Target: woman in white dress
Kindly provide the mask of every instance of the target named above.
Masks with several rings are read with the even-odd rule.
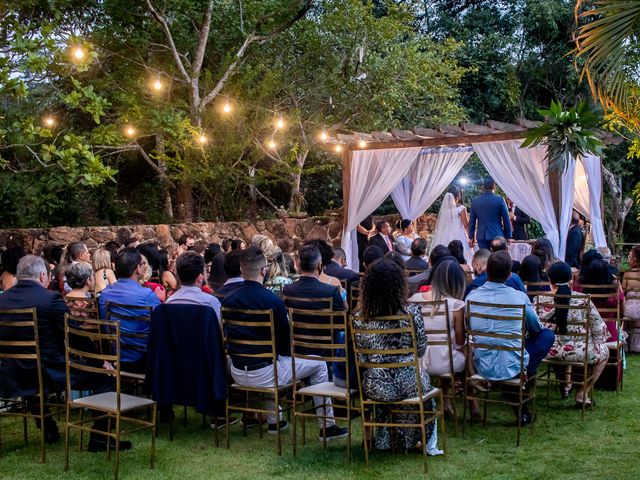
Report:
[[[403,219],[400,224],[401,230],[401,234],[395,238],[398,252],[402,255],[404,261],[408,260],[411,255],[411,244],[417,237],[413,230],[413,226],[411,220]]]
[[[469,242],[467,233],[468,227],[468,218],[466,208],[462,205],[458,205],[461,196],[459,191],[453,187],[445,194],[437,220],[436,227],[431,239],[430,250],[437,245],[442,245],[447,246],[452,240],[458,240],[462,243],[464,250],[464,258],[469,266],[472,262],[473,253],[468,245]]]
[[[445,334],[427,334],[427,347],[425,355],[421,359],[423,367],[431,376],[439,376],[448,375],[452,369],[454,373],[465,372],[466,347],[464,322],[465,306],[464,298],[465,284],[465,274],[458,262],[453,260],[445,260],[437,266],[433,278],[430,292],[417,293],[410,298],[409,302],[439,301],[443,300],[447,302],[448,320],[442,310],[436,311],[432,305],[422,305],[422,312],[426,331],[435,330],[446,331],[448,326],[451,345],[451,357],[447,345],[439,345],[429,346],[430,342],[440,342],[447,339]],[[445,396],[443,400],[444,409],[447,414],[453,414],[453,410],[449,396]],[[445,395],[452,386],[450,381],[441,377],[441,387]],[[477,403],[471,402],[471,409],[474,419],[480,414]]]

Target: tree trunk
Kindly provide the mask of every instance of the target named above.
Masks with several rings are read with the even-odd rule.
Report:
[[[163,201],[163,210],[169,221],[173,221],[174,214],[170,188],[166,181],[161,178],[161,193]],[[158,166],[161,171],[166,174],[166,164],[162,159],[165,153],[164,140],[162,133],[156,133],[155,137],[156,143],[156,151],[158,158]]]
[[[622,241],[625,221],[627,216],[630,211],[633,204],[633,200],[627,197],[625,198],[623,194],[621,181],[615,177],[615,175],[603,166],[602,171],[603,178],[610,191],[610,195],[605,204],[604,221],[607,238],[607,242],[614,254],[616,250],[616,243]]]
[[[289,212],[293,212],[297,213],[301,211],[305,203],[303,195],[300,188],[301,184],[301,177],[304,165],[309,152],[305,147],[296,155],[296,161],[297,169],[292,174],[292,185],[288,207]]]
[[[252,220],[256,219],[257,215],[257,192],[255,178],[255,167],[249,167],[249,179],[250,177],[249,186],[250,201],[249,218]]]
[[[189,223],[193,222],[193,200],[192,193],[193,185],[191,180],[185,180],[178,183],[176,195],[176,219],[181,222],[185,223]]]

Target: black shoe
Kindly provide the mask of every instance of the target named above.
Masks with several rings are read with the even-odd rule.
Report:
[[[59,441],[61,437],[60,436],[59,432],[56,426],[54,425],[55,429],[49,428],[48,427],[45,431],[45,442],[50,445],[55,443]]]
[[[277,424],[268,424],[267,433],[273,435],[277,435],[278,431],[277,428]],[[288,424],[285,420],[281,420],[279,424],[280,428],[280,432],[287,430],[289,425]]]
[[[96,439],[92,438],[89,442],[88,451],[93,453],[96,452],[103,452],[107,450],[107,442],[103,439]],[[130,450],[132,447],[131,441],[121,440],[119,446],[119,450],[122,451]],[[115,443],[116,443],[114,439],[109,439],[110,444],[110,450],[115,450]]]
[[[527,406],[523,406],[520,421],[521,426],[525,426],[530,424],[534,422],[535,416],[528,410]],[[518,409],[514,407],[514,412],[516,415],[516,419],[517,421]]]
[[[319,440],[323,442],[326,438],[326,441],[331,441],[337,439],[346,437],[348,434],[348,428],[344,427],[338,427],[337,425],[333,425],[325,429],[321,429],[319,435]]]

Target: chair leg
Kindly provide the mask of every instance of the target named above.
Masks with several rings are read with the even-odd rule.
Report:
[[[225,438],[226,448],[229,449],[230,447],[230,436],[229,413],[229,395],[227,395],[227,397],[225,407]],[[246,422],[243,422],[243,430],[246,435]]]
[[[445,456],[447,451],[446,434],[446,428],[444,416],[444,410],[442,404],[442,391],[440,395],[441,397],[441,407],[439,412],[441,423],[441,431],[443,450]],[[457,422],[455,422],[456,430],[456,436],[458,435],[457,428]],[[454,414],[455,412],[455,407],[454,409]]]
[[[64,471],[68,471],[69,461],[69,447],[70,425],[69,427],[70,419],[70,408],[68,404],[66,405],[65,424],[65,433],[64,456]],[[67,398],[66,402],[70,401]]]
[[[79,446],[79,451],[83,451],[84,434],[84,430],[80,428],[80,432],[79,439],[80,437]],[[84,408],[80,408],[80,424],[83,425],[84,421]]]
[[[452,407],[454,418],[454,427],[455,435],[457,436],[459,435],[459,431],[457,413],[457,398],[455,390],[455,374],[453,377],[451,387],[450,385],[451,391],[451,399]]]
[[[424,412],[422,411],[420,412],[421,422],[421,433],[422,443],[421,448],[423,457],[424,471],[425,474],[428,473],[427,446],[426,432],[425,423]],[[425,402],[421,400],[421,404]]]
[[[297,414],[296,416],[297,402],[296,394],[294,391],[293,396],[293,402],[292,409],[293,407],[292,426],[291,424],[292,430],[292,446],[293,456],[296,457],[297,453],[297,441],[296,428],[297,424],[296,422]]]
[[[118,413],[116,417],[116,422],[115,445],[115,465],[114,480],[118,480],[119,476],[120,451],[120,414]],[[110,438],[108,438],[106,442],[110,443]]]
[[[346,402],[347,412],[347,416],[348,438],[347,452],[348,458],[348,463],[351,464],[352,458],[351,450],[352,444],[352,429],[351,412],[352,404],[350,396]]]
[[[462,437],[466,436],[465,435],[465,429],[466,419],[467,409],[469,401],[468,398],[468,393],[467,380],[468,379],[464,378],[464,382],[463,405],[463,409],[462,430]]]
[[[26,446],[28,443],[28,421],[27,417],[23,417],[23,439]],[[41,426],[41,431],[44,431],[44,425],[42,421]]]
[[[278,456],[282,455],[281,433],[280,426],[280,403],[279,392],[276,386],[275,399],[275,403],[274,401],[275,409],[276,422],[277,436],[277,446]]]
[[[158,404],[154,403],[152,409],[153,407],[153,424],[151,430],[151,441],[150,464],[150,468],[154,470],[155,462],[155,458],[156,440],[157,434],[156,436],[157,422],[157,405]]]

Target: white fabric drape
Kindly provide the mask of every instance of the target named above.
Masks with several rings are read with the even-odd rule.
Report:
[[[589,198],[589,216],[591,223],[591,228],[593,240],[596,247],[607,247],[606,235],[604,230],[601,206],[602,184],[601,159],[598,156],[590,154],[582,158],[582,164],[587,178]]]
[[[565,259],[566,244],[567,236],[570,226],[574,203],[574,189],[576,164],[580,162],[572,160],[568,162],[567,168],[563,173],[560,180],[561,184],[560,212],[559,229],[559,248],[556,252],[556,256],[561,260]]]
[[[574,207],[576,210],[590,220],[590,209],[589,188],[589,184],[583,161],[581,158],[575,166],[574,202]]]
[[[357,244],[356,226],[375,210],[389,195],[407,174],[409,170],[420,154],[422,147],[413,147],[409,148],[354,151],[351,164],[350,193],[348,212],[348,221],[343,232],[342,247],[345,251],[348,267],[358,272],[359,267]]]
[[[546,147],[542,146],[531,148],[520,148],[522,140],[472,144],[474,148],[485,167],[496,182],[505,192],[510,199],[525,213],[539,222],[552,245],[557,256],[564,258],[564,251],[560,251],[560,234],[552,201],[550,189],[546,173],[547,163],[545,159]]]
[[[394,202],[403,219],[414,221],[427,210],[453,180],[457,174],[473,153],[473,149],[469,147],[456,148],[436,148],[423,150],[418,159],[411,167],[408,173],[401,181],[391,194]]]

